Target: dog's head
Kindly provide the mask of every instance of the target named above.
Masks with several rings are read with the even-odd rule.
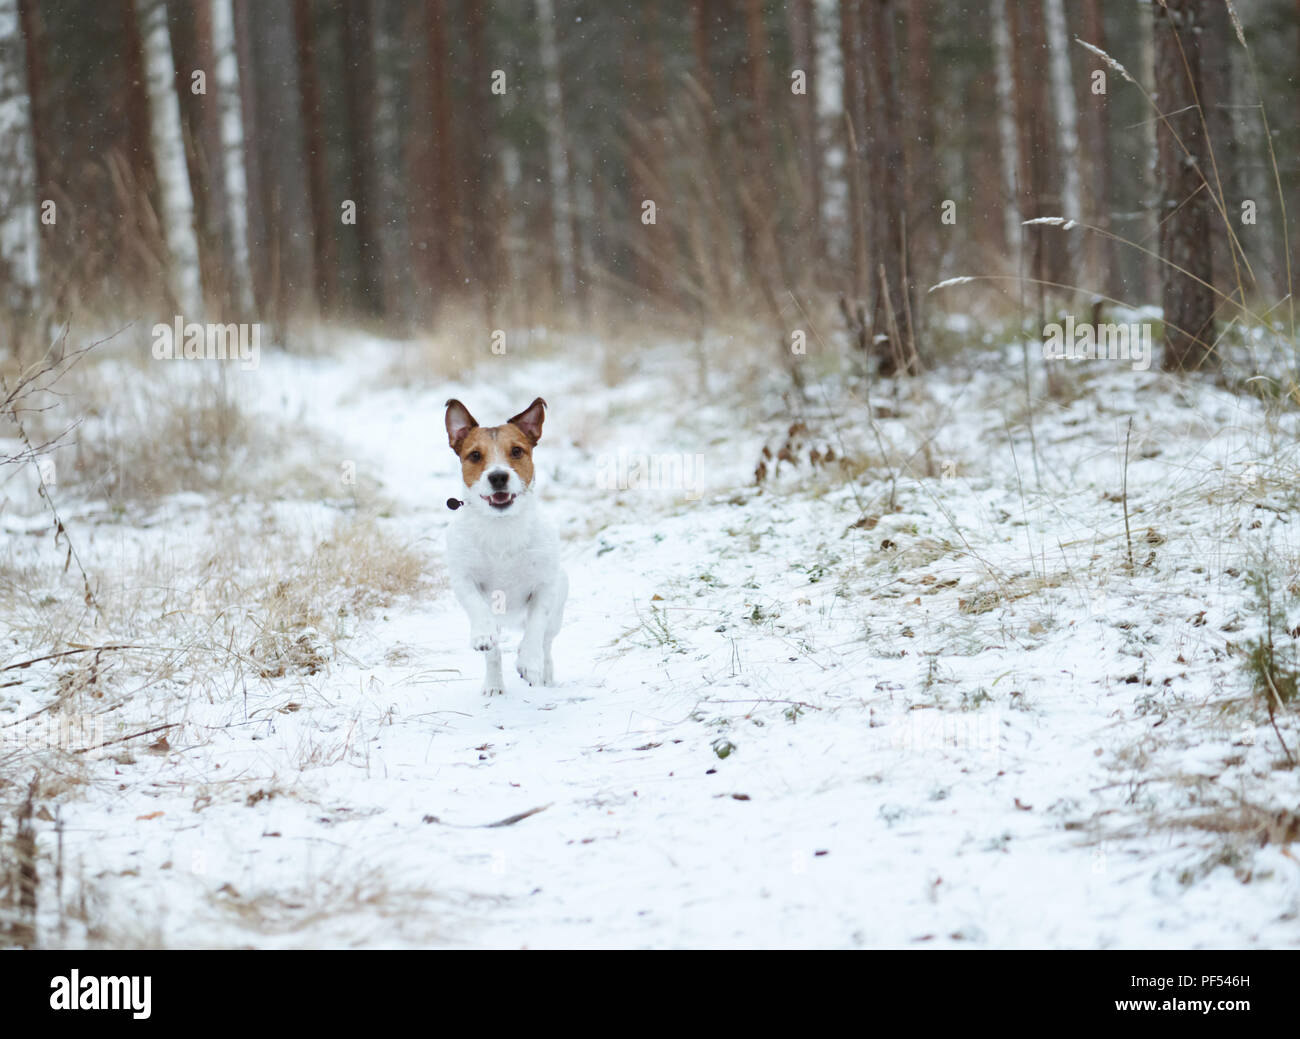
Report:
[[[534,479],[533,450],[541,436],[546,404],[539,396],[529,407],[500,426],[481,427],[463,404],[454,399],[447,401],[446,425],[450,446],[461,460],[462,476],[467,491],[466,504],[487,513],[506,514],[515,508],[516,499],[530,491]]]

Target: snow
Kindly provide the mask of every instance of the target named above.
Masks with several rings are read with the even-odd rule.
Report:
[[[392,344],[360,340],[334,357],[293,358],[266,349],[259,370],[238,376],[244,406],[318,430],[358,472],[358,491],[385,503],[384,530],[439,555],[458,469],[442,429],[443,401],[457,396],[484,422],[501,421],[539,394],[551,404],[538,458],[542,498],[561,531],[572,592],[555,652],[558,687],[527,688],[507,663],[507,694],[485,700],[464,616],[443,586],[345,622],[348,636],[317,674],[194,686],[127,656],[112,662],[113,725],[175,724],[165,746],[87,762],[88,778],[60,803],[70,885],[91,891],[96,933],[70,923],[66,944],[299,947],[1202,947],[1295,945],[1300,869],[1282,844],[1238,846],[1179,821],[1236,801],[1295,807],[1296,781],[1231,649],[1251,633],[1243,572],[1267,543],[1279,559],[1295,558],[1284,474],[1295,472],[1294,421],[1207,385],[1101,363],[1066,369],[1087,391],[1038,404],[1030,440],[1017,348],[981,353],[972,368],[942,368],[896,393],[873,388],[874,433],[850,384],[829,378],[834,423],[822,403],[806,407],[809,438],[871,462],[854,489],[838,469],[803,465],[753,485],[762,444],[780,442],[790,421],[778,376],[726,365],[720,343],[702,388],[692,345],[667,342],[639,352],[634,376],[605,385],[588,343],[535,359],[493,358],[461,379],[418,388],[387,377]],[[245,539],[271,520],[318,541],[347,508],[346,497],[257,507],[190,495],[171,499],[149,529],[65,507],[89,572],[167,556],[186,589],[219,524]],[[625,452],[705,458],[696,488],[597,488],[600,460]],[[0,703],[17,718],[48,703],[57,667],[39,664]],[[1120,489],[1129,416],[1128,505],[1137,566],[1129,572]],[[10,549],[53,566],[46,538]],[[58,945],[48,891],[42,889],[42,933]],[[25,518],[7,513],[9,530],[39,527],[39,504]]]

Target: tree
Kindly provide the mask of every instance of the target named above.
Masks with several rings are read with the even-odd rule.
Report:
[[[134,0],[143,48],[153,153],[159,192],[159,216],[169,256],[169,288],[174,303],[188,319],[195,320],[202,312],[201,276],[192,187],[187,169],[165,2],[161,0]]]
[[[543,75],[548,168],[552,219],[552,244],[553,262],[558,274],[558,288],[563,300],[573,300],[576,291],[574,241],[573,237],[569,150],[565,128],[563,102],[555,28],[555,18],[552,0],[535,0],[540,44],[540,59]]]
[[[496,221],[499,214],[497,116],[490,78],[496,70],[490,65],[484,4],[472,2],[464,4],[465,47],[461,48],[464,58],[463,72],[469,84],[466,114],[475,130],[464,144],[468,157],[461,175],[467,179],[470,240],[470,269],[488,324],[495,322],[496,304],[495,295],[501,277]]]
[[[232,0],[233,27],[238,74],[240,105],[240,120],[244,138],[243,162],[247,195],[245,211],[245,227],[249,253],[247,274],[256,308],[259,312],[267,308],[271,298],[268,257],[270,236],[264,230],[268,221],[265,178],[256,142],[261,132],[261,115],[255,72],[255,54],[252,37],[250,0]]]
[[[861,299],[872,283],[869,279],[869,220],[863,180],[866,152],[867,118],[865,104],[865,90],[862,81],[866,64],[862,39],[861,0],[840,0],[840,39],[842,59],[842,107],[845,126],[844,139],[845,152],[848,157],[846,175],[848,191],[851,261],[851,295],[856,299]]]
[[[0,286],[5,304],[17,315],[28,314],[38,303],[39,250],[37,208],[37,182],[31,101],[26,70],[27,58],[17,0],[0,0]]]
[[[1056,129],[1056,141],[1063,178],[1060,215],[1077,221],[1083,218],[1078,138],[1078,114],[1071,68],[1071,44],[1063,0],[1044,0],[1050,78]],[[1059,240],[1068,257],[1073,236],[1067,234]],[[1077,283],[1078,279],[1071,273],[1070,282]]]
[[[801,166],[801,178],[807,186],[806,210],[808,251],[815,259],[825,256],[825,242],[821,223],[823,200],[822,176],[823,158],[818,122],[818,52],[814,0],[793,0],[787,7],[788,24],[795,66],[805,77],[805,94],[791,95]]]
[[[245,163],[245,143],[239,69],[235,37],[235,16],[231,0],[211,0],[211,21],[220,127],[221,167],[226,205],[226,227],[231,247],[232,268],[227,275],[236,308],[245,316],[253,306],[250,277],[250,257],[248,235],[248,184]]]
[[[354,303],[365,313],[376,315],[383,313],[384,297],[380,283],[382,270],[376,226],[377,201],[376,194],[375,148],[370,138],[376,117],[376,80],[374,72],[373,10],[371,0],[349,0],[344,9],[343,50],[345,89],[347,180],[350,200],[355,204],[356,274]]]
[[[1099,71],[1109,77],[1110,71],[1100,59],[1094,57],[1089,80],[1090,85],[1081,121],[1085,150],[1089,157],[1087,191],[1089,222],[1109,233],[1112,223],[1113,191],[1110,152],[1110,124],[1109,93],[1096,93],[1091,90],[1091,75]],[[1118,263],[1115,242],[1107,236],[1093,234],[1086,238],[1086,262],[1089,282],[1105,295],[1115,296],[1120,295]],[[1108,50],[1101,0],[1084,0],[1081,38],[1101,50]]]
[[[900,82],[896,61],[895,14],[893,0],[866,0],[870,60],[868,74],[873,102],[869,160],[873,212],[876,217],[873,281],[875,339],[881,374],[919,374],[919,361],[913,326],[915,300],[906,217],[905,162],[902,138],[902,104]]]
[[[1020,187],[1020,153],[1016,119],[1014,73],[1016,58],[1008,9],[1009,0],[993,0],[991,14],[995,52],[994,60],[996,76],[997,119],[1001,163],[1003,228],[1004,244],[1014,261],[1015,268],[1019,272],[1022,235],[1021,223],[1022,219]]]
[[[937,264],[938,241],[934,216],[936,200],[943,197],[939,192],[937,161],[934,146],[934,89],[932,85],[931,48],[934,27],[931,0],[909,0],[906,12],[906,78],[905,85],[906,120],[905,161],[907,170],[908,228],[912,260],[917,264],[923,278],[928,278]]]
[[[1209,241],[1211,218],[1208,149],[1199,103],[1203,88],[1201,38],[1204,15],[1203,0],[1170,0],[1154,6],[1154,34],[1156,99],[1160,111],[1158,135],[1159,144],[1161,293],[1165,326],[1164,369],[1186,371],[1217,363],[1213,352],[1215,304],[1210,282],[1213,275]]]
[[[334,303],[335,287],[334,213],[328,193],[325,146],[322,119],[319,77],[316,65],[316,35],[310,0],[294,0],[293,10],[298,68],[299,96],[310,205],[310,233],[315,271],[317,303],[324,310],[330,310]]]
[[[430,180],[430,219],[435,230],[433,247],[434,289],[438,297],[463,281],[463,228],[458,213],[458,180],[457,151],[453,139],[452,71],[447,41],[445,0],[425,0],[425,18],[432,139],[434,154],[434,175]]]

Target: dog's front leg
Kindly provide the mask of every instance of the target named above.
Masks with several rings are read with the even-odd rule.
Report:
[[[556,588],[553,582],[534,589],[528,600],[524,632],[516,659],[516,671],[531,686],[543,685],[546,679],[545,662],[545,640],[554,606]]]
[[[499,647],[499,625],[487,599],[475,581],[463,576],[453,576],[451,580],[453,592],[470,619],[470,643],[473,650],[481,652],[491,652]]]

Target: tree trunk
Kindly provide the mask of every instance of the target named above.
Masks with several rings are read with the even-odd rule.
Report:
[[[401,102],[401,82],[398,71],[402,48],[401,23],[395,25],[394,18],[402,16],[404,6],[389,0],[376,0],[373,39],[373,65],[375,72],[375,107],[373,145],[376,187],[376,245],[381,310],[391,317],[410,317],[409,230],[405,225],[407,191],[402,173],[401,128],[405,115]]]
[[[247,199],[245,214],[246,237],[249,253],[248,277],[252,291],[254,308],[260,312],[267,309],[273,297],[267,260],[269,237],[265,232],[269,209],[266,200],[266,186],[259,154],[254,145],[261,125],[254,71],[254,54],[249,6],[250,0],[233,0],[232,14],[239,87],[241,124],[246,145],[243,153]]]
[[[1110,94],[1092,94],[1092,73],[1099,70],[1106,75],[1108,92],[1112,71],[1098,58],[1091,58],[1088,66],[1088,104],[1084,111],[1082,127],[1089,159],[1086,168],[1089,174],[1087,196],[1089,222],[1108,232],[1112,224],[1113,195],[1110,138]],[[1124,299],[1117,266],[1116,243],[1101,235],[1091,234],[1085,240],[1087,279],[1103,294]],[[1083,26],[1079,37],[1104,51],[1108,50],[1101,0],[1084,0]]]
[[[937,203],[943,198],[937,159],[934,148],[934,114],[931,59],[931,42],[933,35],[933,10],[930,0],[909,0],[906,13],[907,34],[905,99],[906,103],[906,125],[909,129],[905,144],[905,159],[907,171],[908,227],[912,259],[917,265],[922,283],[927,283],[937,266],[938,244],[936,219]]]
[[[215,62],[215,74],[220,120],[221,169],[224,181],[224,196],[226,203],[226,229],[229,237],[232,266],[225,281],[230,288],[233,304],[242,317],[247,317],[253,306],[250,275],[250,258],[248,234],[248,182],[245,164],[245,144],[239,67],[236,49],[232,0],[212,0],[211,13],[212,39]]]
[[[1160,149],[1158,142],[1158,119],[1144,117],[1139,131],[1143,138],[1142,154],[1146,157],[1141,169],[1142,201],[1141,241],[1148,242],[1157,241],[1159,233],[1161,187],[1158,168]],[[1156,63],[1151,12],[1138,9],[1137,13],[1138,43],[1142,70],[1155,70]],[[1145,301],[1150,301],[1159,297],[1162,281],[1160,266],[1154,259],[1145,256],[1139,263]],[[1158,84],[1153,84],[1152,91],[1158,91]]]
[[[1019,178],[1022,220],[1059,215],[1060,202],[1055,190],[1060,178],[1056,174],[1055,136],[1052,131],[1050,105],[1047,88],[1046,37],[1040,0],[1013,0],[1013,23],[1017,39],[1015,56],[1016,118],[1020,139],[1021,164]],[[1064,233],[1036,225],[1024,229],[1024,240],[1028,248],[1027,271],[1034,278],[1041,310],[1044,306],[1045,282],[1064,280]]]
[[[1219,198],[1221,188],[1227,217],[1234,225],[1239,226],[1241,193],[1237,181],[1239,139],[1233,116],[1233,54],[1238,45],[1226,6],[1212,1],[1205,10],[1205,23],[1202,38],[1217,42],[1202,50],[1202,72],[1204,91],[1201,99],[1208,130],[1207,154],[1211,156],[1204,169],[1215,198]],[[1239,269],[1229,230],[1217,205],[1211,202],[1213,285],[1226,295],[1237,294],[1239,279],[1245,280],[1246,274]]]
[[[355,305],[364,313],[378,315],[383,313],[383,294],[380,287],[380,263],[376,230],[375,156],[371,137],[376,113],[375,94],[373,23],[372,0],[350,0],[345,6],[343,36],[348,185],[351,200],[355,203],[355,225],[349,229],[355,233],[356,251]]]
[[[920,374],[913,325],[915,306],[906,215],[906,172],[902,134],[902,99],[896,61],[895,16],[893,0],[866,0],[870,61],[869,79],[874,100],[870,154],[872,209],[877,218],[874,286],[876,298],[874,336],[881,374]]]
[[[787,9],[788,21],[795,66],[804,72],[806,93],[802,96],[792,95],[797,145],[801,159],[801,175],[807,186],[807,201],[800,211],[807,223],[803,232],[807,245],[805,255],[818,261],[826,255],[821,219],[823,200],[822,176],[823,158],[818,121],[818,52],[814,0],[792,0]]]
[[[299,100],[304,137],[303,147],[308,173],[308,190],[310,201],[310,233],[315,271],[317,304],[324,312],[333,309],[335,294],[335,256],[334,243],[335,215],[328,195],[325,144],[322,122],[320,90],[315,54],[316,38],[310,0],[294,0],[293,12],[299,79]]]
[[[192,186],[188,176],[165,3],[160,0],[134,0],[144,52],[153,152],[159,192],[159,215],[170,260],[170,291],[175,305],[188,320],[197,320],[202,312],[201,277]]]
[[[1012,266],[1019,274],[1022,237],[1022,219],[1020,180],[1020,155],[1015,98],[1015,80],[1016,54],[1007,4],[1015,0],[993,0],[991,12],[995,53],[997,116],[1001,163],[1003,199],[1003,228],[1004,244],[1013,261]]]
[[[1201,32],[1204,12],[1203,0],[1167,0],[1167,6],[1154,6],[1155,81],[1158,107],[1163,114],[1158,131],[1160,184],[1162,189],[1160,242],[1162,297],[1165,326],[1164,369],[1179,371],[1195,370],[1218,363],[1211,349],[1214,341],[1214,296],[1208,285],[1212,276],[1211,253],[1207,246],[1210,230],[1211,205],[1205,179],[1209,173],[1208,150],[1197,101],[1202,92]]]
[[[446,19],[445,0],[426,0],[426,32],[435,169],[430,217],[434,231],[435,298],[439,298],[463,280],[463,225],[459,213],[457,190],[457,152],[453,138],[452,74],[446,36]]]
[[[865,91],[862,81],[865,67],[864,52],[861,36],[861,5],[865,0],[840,0],[840,39],[843,61],[842,102],[845,124],[844,141],[848,190],[851,260],[849,267],[852,275],[851,294],[858,301],[871,290],[874,280],[870,279],[868,266],[871,259],[868,246],[870,236],[864,180],[867,136],[868,130],[865,103]]]
[[[31,99],[26,71],[27,59],[17,0],[0,0],[0,286],[3,302],[22,322],[38,304],[39,276],[38,203]]]
[[[552,251],[558,275],[558,290],[562,300],[571,301],[576,291],[574,242],[571,222],[570,171],[568,144],[565,131],[562,89],[552,0],[535,0],[540,42],[540,60],[543,74],[548,170],[552,219]]]
[[[168,21],[174,69],[190,183],[192,188],[205,300],[224,301],[229,296],[227,275],[233,264],[227,248],[224,230],[227,214],[222,164],[221,125],[215,70],[216,65],[212,40],[211,0],[200,0],[195,4],[180,6],[170,3]],[[200,69],[205,77],[205,93],[193,93],[193,73]]]
[[[472,257],[472,272],[486,320],[493,326],[496,312],[495,294],[500,286],[500,261],[497,235],[500,194],[498,183],[499,175],[496,98],[491,92],[489,55],[486,37],[486,13],[481,3],[466,3],[464,7],[465,31],[463,52],[465,60],[464,74],[469,84],[468,125],[473,127],[472,136],[467,137],[468,162],[466,171],[469,190],[468,202]]]
[[[1071,43],[1063,0],[1044,0],[1044,7],[1050,80],[1056,129],[1056,143],[1062,179],[1060,215],[1075,221],[1082,220],[1083,214],[1078,138],[1078,112],[1071,69]],[[1078,232],[1061,232],[1056,239],[1065,258],[1064,280],[1076,285],[1080,280],[1072,259],[1079,253],[1075,246]]]
[[[847,218],[847,157],[845,148],[840,145],[844,123],[844,69],[839,28],[839,0],[815,0],[815,50],[818,57],[818,88],[815,100],[817,119],[816,128],[820,142],[822,199],[819,221],[823,231],[822,243],[825,256],[841,263],[851,263],[851,247],[844,232]]]

